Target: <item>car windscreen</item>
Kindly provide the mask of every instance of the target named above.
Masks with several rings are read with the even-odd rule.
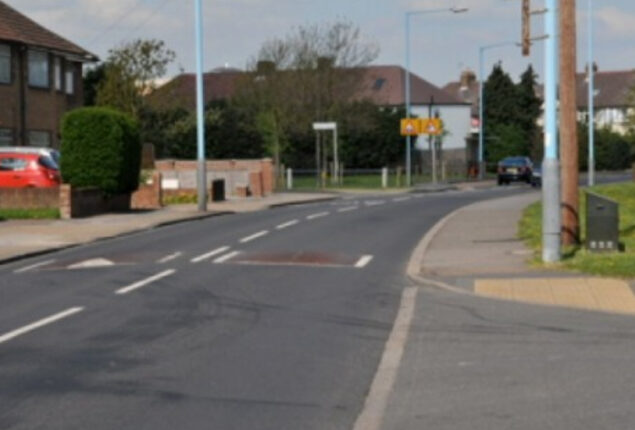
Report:
[[[501,164],[507,166],[514,166],[516,167],[525,166],[528,164],[526,159],[522,157],[512,157],[510,158],[502,159]]]
[[[59,166],[58,165],[53,159],[53,158],[46,156],[41,156],[38,158],[38,162],[40,165],[52,170],[59,170]]]

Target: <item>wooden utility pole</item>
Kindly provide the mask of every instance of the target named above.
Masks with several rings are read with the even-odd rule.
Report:
[[[560,0],[560,25],[561,29],[560,48],[560,152],[562,187],[562,245],[573,245],[579,243],[579,185],[577,123],[576,88],[576,0]]]

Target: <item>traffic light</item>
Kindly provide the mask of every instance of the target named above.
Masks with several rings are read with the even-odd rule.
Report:
[[[531,13],[530,0],[522,0],[522,52],[523,56],[530,56],[531,40]]]

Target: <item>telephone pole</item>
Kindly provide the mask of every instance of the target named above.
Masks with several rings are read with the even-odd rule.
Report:
[[[562,170],[562,245],[573,245],[579,243],[579,186],[577,120],[576,89],[576,53],[577,49],[576,38],[576,0],[560,0],[560,24],[561,28],[560,53],[560,155]]]

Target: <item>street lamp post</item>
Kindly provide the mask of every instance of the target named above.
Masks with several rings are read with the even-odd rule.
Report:
[[[594,64],[593,41],[593,13],[592,0],[588,0],[588,79],[588,185],[591,186],[595,185],[595,151],[594,144],[595,116],[594,95],[595,91],[594,84],[595,75]]]
[[[405,92],[406,116],[409,120],[411,117],[411,104],[410,59],[410,17],[417,15],[422,15],[438,13],[449,12],[456,14],[460,13],[467,12],[468,8],[453,8],[432,9],[413,11],[409,11],[405,13],[405,59],[406,63],[405,80]],[[412,184],[411,175],[411,136],[406,136],[406,183],[408,187]]]
[[[195,0],[196,55],[196,89],[197,111],[197,192],[198,210],[202,212],[206,211],[207,207],[207,195],[205,149],[204,110],[203,87],[203,33],[202,10],[201,0]]]
[[[479,136],[478,159],[478,164],[479,180],[483,180],[484,176],[485,165],[484,158],[484,82],[485,76],[484,63],[485,52],[490,49],[507,46],[518,45],[514,42],[500,42],[502,43],[493,44],[480,47],[479,52]]]

